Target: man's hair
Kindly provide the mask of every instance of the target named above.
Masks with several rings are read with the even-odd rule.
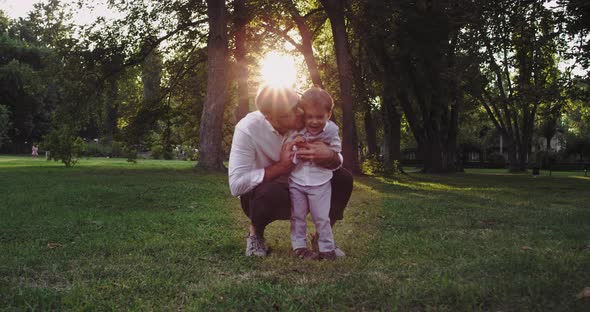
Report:
[[[293,89],[285,87],[277,87],[269,85],[263,85],[259,90],[255,99],[255,104],[259,111],[264,114],[272,114],[279,106],[284,105],[288,105],[291,101],[296,103],[299,99],[299,97]]]
[[[329,93],[323,89],[318,87],[311,87],[304,92],[301,97],[300,102],[303,105],[311,105],[320,106],[326,110],[326,111],[331,112],[333,108],[334,104],[333,100]]]

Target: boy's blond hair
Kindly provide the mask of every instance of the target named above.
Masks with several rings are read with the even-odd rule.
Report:
[[[301,97],[300,101],[301,105],[308,105],[306,104],[314,105],[318,105],[325,109],[329,112],[333,112],[332,111],[334,105],[334,101],[327,91],[321,88],[317,87],[311,87],[304,92]]]

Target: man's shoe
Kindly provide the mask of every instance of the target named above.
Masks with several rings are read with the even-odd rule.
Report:
[[[263,257],[267,255],[267,249],[265,245],[265,241],[264,238],[260,238],[256,235],[249,235],[246,239],[246,256],[254,256]]]
[[[336,257],[344,257],[347,255],[337,246],[335,246],[335,250],[334,250]]]

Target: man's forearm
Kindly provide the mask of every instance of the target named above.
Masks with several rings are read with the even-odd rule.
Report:
[[[288,164],[279,162],[265,168],[264,179],[263,177],[263,182],[268,182],[273,180],[279,177],[280,176],[285,175],[290,173],[294,165],[291,163]]]
[[[329,158],[325,160],[319,161],[315,161],[318,165],[327,169],[334,169],[338,168],[341,164],[341,160],[338,152],[332,151],[332,156]]]

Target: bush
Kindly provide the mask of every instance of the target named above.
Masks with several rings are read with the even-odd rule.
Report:
[[[174,152],[169,150],[167,150],[160,144],[153,144],[151,148],[152,158],[157,159],[161,159],[170,160],[174,158]]]
[[[383,162],[379,160],[376,156],[371,156],[369,157],[368,157],[363,161],[361,165],[361,169],[364,174],[370,175],[374,175],[383,174],[385,170]]]
[[[111,157],[122,157],[124,154],[124,147],[122,143],[117,141],[113,141],[111,147]]]
[[[126,158],[127,158],[127,162],[136,163],[137,163],[138,152],[136,148],[135,147],[127,146],[123,146],[122,149],[122,156]]]
[[[503,155],[497,154],[489,154],[487,160],[487,168],[499,169],[506,168],[507,163]]]
[[[401,163],[396,159],[391,166],[386,166],[386,164],[375,156],[371,156],[362,161],[361,168],[362,172],[368,175],[392,175],[404,172],[401,167]]]
[[[112,149],[111,146],[98,143],[94,142],[91,142],[86,144],[86,149],[83,155],[87,157],[105,157],[109,156],[110,157],[112,153]]]
[[[12,124],[10,120],[9,111],[7,107],[3,105],[0,105],[0,147],[2,147],[4,140],[5,142],[8,138],[8,134],[7,136],[9,130],[12,126]]]
[[[48,135],[45,136],[44,141],[41,148],[50,152],[47,160],[52,159],[55,161],[60,161],[67,167],[73,167],[77,162],[78,158],[80,158],[85,149],[86,145],[84,141],[78,136],[73,128],[67,125],[62,125],[58,128],[53,128]]]
[[[123,153],[123,148],[122,143],[114,141],[110,145],[93,142],[86,143],[86,147],[83,156],[88,157],[122,157]]]
[[[570,156],[574,156],[576,161],[585,161],[590,155],[590,136],[571,135],[567,138],[566,149],[566,154]]]
[[[191,161],[198,161],[199,153],[191,146],[182,146],[182,151],[184,151],[184,153],[183,154],[179,153],[178,154],[177,158],[184,160]]]
[[[156,159],[160,159],[163,158],[164,150],[162,146],[163,145],[155,144],[151,146],[152,158]]]
[[[559,154],[555,152],[539,151],[534,155],[536,161],[531,165],[536,166],[544,169],[548,169],[552,166],[557,163],[559,158]]]

